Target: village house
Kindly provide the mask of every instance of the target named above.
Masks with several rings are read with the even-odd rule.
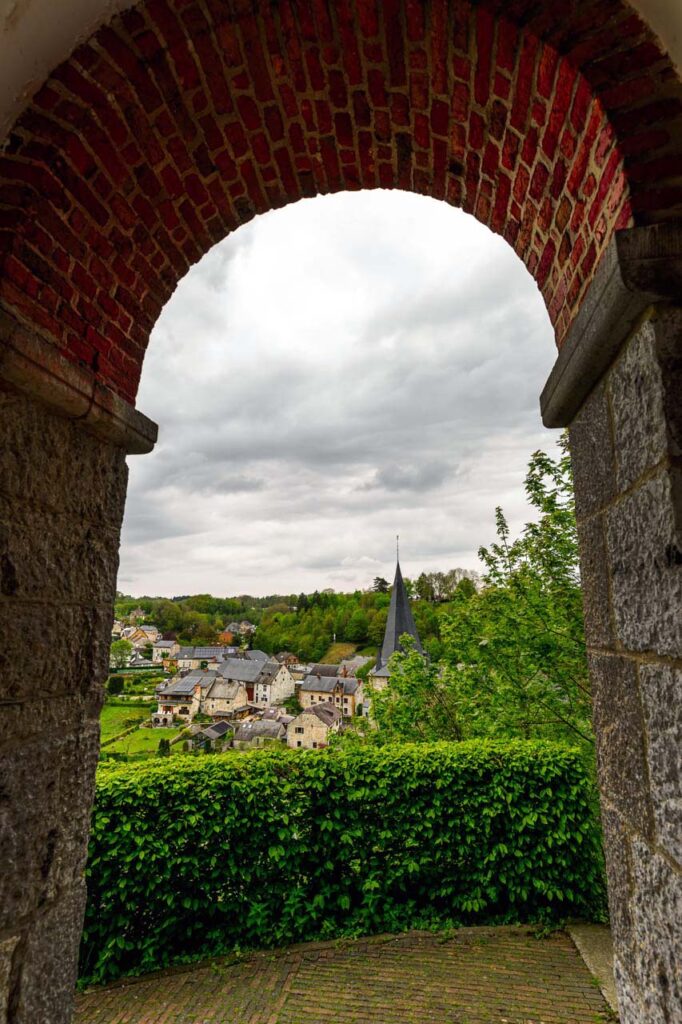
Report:
[[[153,648],[152,659],[154,663],[161,663],[165,660],[172,657],[179,652],[180,647],[176,640],[169,640],[157,639],[153,644]]]
[[[142,624],[137,627],[147,638],[148,642],[153,643],[161,637],[161,633],[157,626],[153,624]]]
[[[241,722],[235,733],[233,743],[234,748],[241,750],[256,747],[263,747],[268,745],[281,743],[285,741],[287,733],[287,729],[281,721],[265,719]]]
[[[250,660],[264,662],[271,660],[269,655],[265,652],[261,650],[257,649],[247,650],[245,653],[245,657]]]
[[[317,663],[310,666],[309,671],[310,676],[311,675],[335,677],[339,675],[339,664],[333,664]]]
[[[290,669],[292,665],[298,664],[299,660],[295,653],[287,651],[280,651],[275,655],[275,659],[278,663],[287,665]]]
[[[228,718],[233,718],[244,709],[248,710],[248,699],[246,687],[243,682],[232,681],[221,678],[218,673],[209,673],[216,677],[207,691],[202,702],[201,711],[215,719]]]
[[[195,646],[179,647],[177,651],[166,660],[180,671],[194,671],[208,666],[215,667],[225,659],[233,656],[236,652],[235,648],[225,647],[217,646]]]
[[[196,679],[192,674],[183,677],[177,677],[165,685],[157,688],[158,709],[156,715],[174,716],[189,722],[200,712],[202,699],[202,687]],[[214,677],[216,673],[211,673]]]
[[[129,622],[134,623],[142,619],[144,619],[147,613],[140,607],[139,607],[129,612],[127,617]]]
[[[322,703],[330,703],[341,711],[344,717],[351,717],[355,715],[363,700],[362,684],[358,679],[350,677],[338,677],[314,675],[309,674],[299,688],[299,700],[303,709]]]
[[[330,703],[320,703],[305,709],[289,723],[286,733],[288,747],[295,749],[318,749],[326,747],[329,742],[330,735],[339,731],[342,723],[342,715],[338,708]]]
[[[230,745],[234,731],[234,727],[226,721],[219,721],[194,733],[190,741],[193,749],[220,749]]]
[[[260,707],[268,707],[272,705],[281,703],[289,697],[293,696],[295,689],[295,682],[287,667],[274,661],[268,661],[262,664],[262,670],[255,683],[254,690],[254,703]]]
[[[217,669],[223,679],[244,683],[249,701],[263,708],[281,702],[294,693],[295,685],[294,680],[286,667],[274,661],[258,661],[245,658],[228,658]]]

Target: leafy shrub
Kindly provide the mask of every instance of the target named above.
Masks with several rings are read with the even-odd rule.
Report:
[[[410,744],[322,752],[262,751],[231,757],[165,759],[142,767],[103,765],[99,772],[87,877],[89,896],[82,950],[82,976],[93,983],[239,947],[278,945],[316,938],[459,924],[557,920],[569,915],[592,916],[604,905],[598,830],[590,808],[590,784],[578,751],[547,743],[474,741],[465,743]]]
[[[125,681],[123,676],[119,675],[112,675],[109,679],[107,685],[107,693],[113,696],[121,694],[125,688]]]

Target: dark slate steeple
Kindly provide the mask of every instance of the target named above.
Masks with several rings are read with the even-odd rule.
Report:
[[[409,600],[402,576],[399,561],[397,561],[395,577],[391,597],[385,633],[383,643],[378,655],[374,674],[388,675],[387,668],[388,660],[393,653],[400,649],[400,636],[406,633],[414,638],[417,650],[423,654],[423,650],[412,613]]]

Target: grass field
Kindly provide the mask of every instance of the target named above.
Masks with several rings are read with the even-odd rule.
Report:
[[[150,729],[138,729],[109,745],[106,749],[107,753],[144,754],[151,756],[157,753],[159,742],[162,738],[172,740],[183,730],[179,728],[162,728]],[[181,751],[182,743],[171,749]]]
[[[339,642],[331,644],[321,662],[325,664],[338,664],[343,660],[347,658],[351,658],[355,653],[357,645],[350,643],[345,643]]]
[[[148,718],[150,714],[150,708],[128,707],[105,704],[102,709],[100,720],[101,730],[101,742],[109,740],[123,732],[131,726]]]

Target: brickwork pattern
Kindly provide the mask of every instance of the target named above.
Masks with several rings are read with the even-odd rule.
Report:
[[[420,932],[347,942],[303,945],[273,954],[258,954],[232,966],[226,961],[177,973],[169,973],[90,992],[78,997],[75,1024],[195,1024],[317,1024],[326,1021],[343,1024],[563,1024],[596,1024],[614,1019],[593,980],[568,937],[562,934],[539,940],[523,928],[472,928],[441,936]]]
[[[16,126],[0,159],[0,301],[6,310],[56,343],[71,360],[91,367],[126,400],[134,400],[149,332],[179,278],[216,242],[256,214],[314,194],[373,187],[411,189],[461,207],[508,239],[541,288],[560,343],[565,335],[603,249],[614,229],[682,212],[679,164],[682,147],[682,86],[649,31],[623,0],[576,0],[558,5],[527,0],[424,0],[281,0],[145,0],[102,28],[50,77]]]

